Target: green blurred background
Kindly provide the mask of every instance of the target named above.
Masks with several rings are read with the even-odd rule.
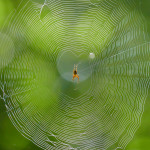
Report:
[[[28,140],[22,136],[12,124],[9,119],[6,112],[4,104],[2,100],[0,100],[0,150],[38,150],[42,149],[38,147]],[[137,131],[133,139],[128,145],[126,148],[128,150],[149,150],[150,148],[150,93],[147,98],[145,106],[145,110],[142,119],[141,126]],[[0,0],[0,28],[1,30],[9,14],[15,9],[16,9],[21,1],[22,0]],[[141,4],[141,9],[143,14],[146,19],[147,29],[148,34],[150,35],[150,0],[140,0],[142,1],[137,0],[136,2]]]

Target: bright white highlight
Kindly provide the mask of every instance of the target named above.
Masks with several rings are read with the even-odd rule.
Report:
[[[90,53],[89,56],[92,60],[93,59],[95,58],[95,54],[94,53]]]

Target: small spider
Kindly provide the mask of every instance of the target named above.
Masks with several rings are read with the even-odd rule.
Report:
[[[78,78],[78,82],[79,80],[79,75],[77,73],[77,64],[76,67],[74,63],[73,76],[72,80],[74,80],[74,78]]]

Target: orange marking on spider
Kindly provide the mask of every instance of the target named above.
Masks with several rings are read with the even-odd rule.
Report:
[[[78,78],[78,82],[79,80],[79,75],[77,73],[77,65],[74,64],[73,75],[72,81],[73,80],[75,79],[73,78]]]

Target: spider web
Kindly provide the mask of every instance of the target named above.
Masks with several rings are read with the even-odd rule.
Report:
[[[132,0],[122,0],[121,2],[117,0],[77,0],[73,1],[69,0],[37,0],[23,1],[10,17],[8,22],[0,35],[0,54],[0,80],[1,98],[4,102],[9,117],[16,129],[24,136],[43,149],[101,149],[99,150],[125,149],[126,146],[132,139],[141,122],[141,118],[144,110],[144,104],[148,93],[150,72],[149,69],[150,63],[149,59],[150,55],[150,43],[148,42],[143,18],[138,5]],[[72,81],[72,72],[74,64],[78,65],[78,73],[80,77],[79,83]],[[95,57],[89,57],[91,53]]]

